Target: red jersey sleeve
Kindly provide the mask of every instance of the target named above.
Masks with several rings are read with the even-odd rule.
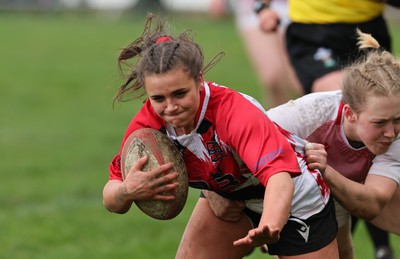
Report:
[[[221,102],[221,106],[218,110],[219,121],[224,122],[218,125],[222,127],[217,129],[221,134],[227,136],[228,145],[234,148],[236,152],[242,160],[264,186],[271,175],[281,172],[289,172],[293,177],[301,173],[301,171],[296,156],[292,147],[283,135],[262,111],[241,95],[232,91],[224,102]]]
[[[134,131],[141,128],[152,128],[157,130],[161,130],[164,125],[163,120],[156,114],[154,110],[151,106],[148,99],[140,110],[131,121],[125,133],[122,141],[120,146],[120,150],[115,156],[110,163],[109,168],[109,180],[122,180],[121,167],[120,161],[121,159],[120,155],[123,147],[126,140],[130,135]]]

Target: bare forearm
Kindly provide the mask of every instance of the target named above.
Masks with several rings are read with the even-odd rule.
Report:
[[[347,210],[352,214],[363,219],[370,220],[377,216],[381,209],[390,199],[393,193],[392,188],[395,188],[395,183],[390,180],[383,177],[375,176],[367,176],[375,179],[375,184],[370,181],[366,180],[365,185],[351,180],[345,177],[330,167],[327,168],[324,174],[324,178],[336,200]]]
[[[264,201],[264,207],[260,225],[267,225],[271,227],[276,227],[282,230],[288,219],[290,212],[291,206],[294,190],[294,185],[293,181],[288,173],[278,173],[270,178],[267,185],[265,192]]]
[[[109,181],[105,186],[103,190],[103,203],[106,209],[110,210],[109,211],[122,214],[128,212],[132,204],[132,201],[126,198],[126,197],[122,183],[123,182],[115,181]]]
[[[237,240],[232,243],[236,246],[244,245],[259,246],[266,244],[274,243],[278,241],[280,237],[280,233],[288,219],[292,201],[294,189],[294,184],[289,174],[285,172],[280,172],[270,177],[266,186],[263,205],[263,210],[259,226],[250,230],[246,236]]]

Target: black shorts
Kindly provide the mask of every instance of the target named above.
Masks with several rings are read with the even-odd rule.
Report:
[[[301,220],[297,218],[290,216],[288,220],[280,234],[280,239],[277,243],[268,245],[268,252],[272,255],[284,255],[288,256],[304,254],[319,250],[327,245],[336,238],[338,228],[336,220],[333,198],[331,197],[325,208],[319,213],[312,216],[305,220]],[[245,208],[244,212],[251,222],[254,227],[258,226],[262,215],[247,208]],[[205,198],[203,193],[201,192],[200,197]]]
[[[365,23],[351,24],[309,24],[293,23],[288,26],[286,33],[286,44],[290,60],[301,83],[305,94],[312,92],[312,86],[315,80],[323,76],[328,73],[341,69],[355,60],[359,54],[357,42],[356,28],[359,28],[362,32],[370,34],[379,42],[380,46],[386,50],[391,51],[391,39],[386,22],[381,15]]]
[[[286,224],[280,234],[280,239],[277,243],[268,245],[268,252],[272,255],[281,255],[290,256],[304,254],[319,250],[327,245],[336,238],[338,228],[335,215],[335,210],[332,196],[326,207],[319,213],[305,220],[301,220],[297,218],[290,216]],[[251,220],[254,226],[258,226],[261,215],[248,209],[245,209],[245,213]]]

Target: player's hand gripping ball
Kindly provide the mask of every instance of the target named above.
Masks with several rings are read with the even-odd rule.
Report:
[[[174,195],[175,199],[171,201],[159,201],[155,200],[143,201],[135,201],[136,205],[147,215],[156,219],[165,220],[171,219],[177,216],[182,210],[186,202],[188,194],[188,177],[185,164],[179,151],[175,145],[162,133],[156,130],[148,128],[143,128],[132,133],[127,139],[122,150],[121,157],[121,167],[123,180],[125,179],[131,168],[136,162],[140,158],[147,155],[149,158],[142,171],[149,171],[154,169],[161,165],[172,162],[174,166],[168,172],[177,172],[179,175],[177,179],[179,186],[175,189],[171,191],[168,191],[164,194]]]

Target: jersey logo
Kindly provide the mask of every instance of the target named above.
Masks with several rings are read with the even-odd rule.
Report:
[[[284,149],[281,147],[277,148],[279,149],[274,150],[271,152],[264,155],[260,158],[258,160],[253,166],[253,172],[258,171],[258,170],[266,165],[274,159],[279,155],[284,154]]]
[[[210,141],[212,142],[207,142],[206,146],[207,148],[207,150],[210,155],[212,162],[214,162],[218,161],[224,157],[226,157],[227,156],[222,149],[218,144],[216,141]]]
[[[310,226],[306,224],[306,223],[299,219],[295,218],[290,218],[288,219],[296,222],[300,224],[301,226],[298,230],[297,228],[298,233],[302,236],[306,243],[308,240],[309,236]]]
[[[325,67],[328,68],[335,67],[337,66],[337,62],[336,61],[333,57],[333,53],[332,49],[328,49],[323,47],[319,47],[313,56],[314,60],[322,62]]]

